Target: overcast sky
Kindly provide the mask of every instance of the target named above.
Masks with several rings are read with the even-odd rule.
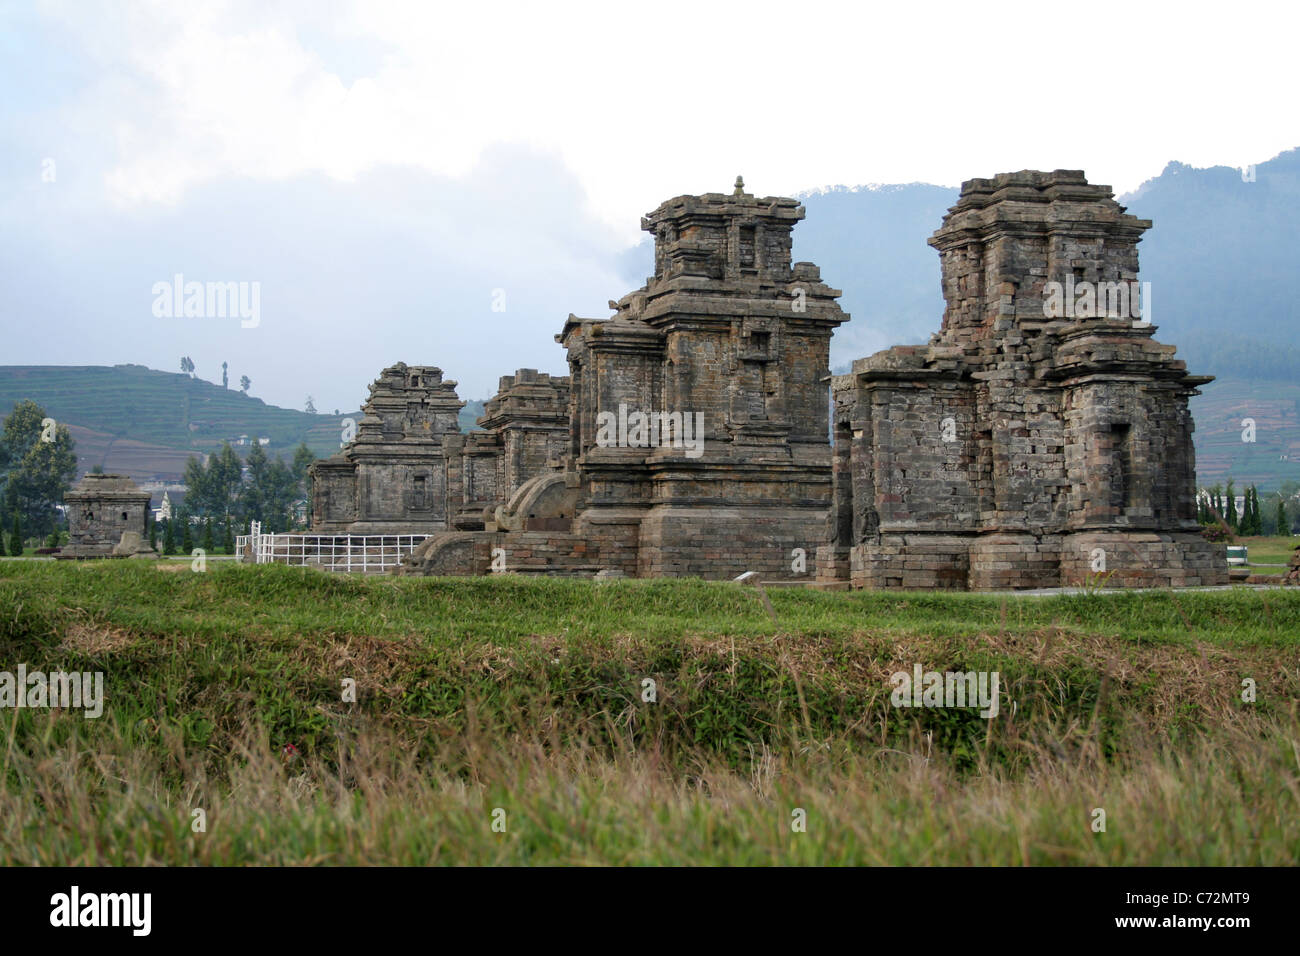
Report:
[[[451,4],[382,2],[74,3],[0,4],[0,364],[143,364],[178,372],[180,355],[191,355],[201,377],[219,381],[223,359],[267,401],[298,408],[311,393],[319,410],[355,407],[382,366],[398,361],[441,366],[467,399],[491,394],[499,376],[524,365],[564,373],[564,353],[552,340],[568,312],[596,316],[645,277],[628,274],[626,248],[639,240],[639,217],[672,195],[728,190],[738,172],[758,195],[784,195],[835,184],[930,182],[943,185],[1020,168],[1077,168],[1125,193],[1176,159],[1196,166],[1257,164],[1297,144],[1295,4],[971,4],[733,3]],[[188,281],[259,282],[260,320],[155,316],[153,286],[180,273]]]

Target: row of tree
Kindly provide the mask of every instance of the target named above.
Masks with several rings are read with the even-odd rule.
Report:
[[[308,469],[316,457],[305,444],[300,444],[289,463],[277,456],[272,460],[260,445],[254,445],[244,463],[227,442],[209,458],[205,466],[193,455],[187,460],[183,481],[186,486],[185,517],[214,518],[246,524],[250,521],[260,521],[267,532],[280,532],[293,529],[300,502],[305,515],[310,496]]]
[[[187,356],[181,356],[180,367],[182,372],[194,378],[196,367],[191,357]],[[222,388],[229,388],[228,367],[228,362],[222,361]],[[308,394],[305,404],[305,411],[310,414],[317,414],[313,397]],[[251,385],[251,380],[245,375],[240,377],[240,391],[247,394]],[[340,414],[336,408],[335,415]]]
[[[1300,514],[1297,514],[1296,497],[1300,485],[1292,481],[1285,482],[1278,491],[1268,496],[1268,506],[1262,505],[1256,485],[1248,485],[1242,497],[1242,509],[1239,514],[1236,503],[1237,494],[1233,479],[1228,479],[1225,486],[1218,483],[1200,492],[1197,497],[1198,519],[1202,525],[1216,525],[1220,519],[1235,533],[1244,536],[1291,534],[1300,522]]]
[[[180,366],[182,372],[188,374],[193,378],[195,374],[196,367],[192,359],[188,356],[182,356]],[[251,386],[251,381],[247,375],[240,377],[240,391],[246,394]],[[228,362],[222,361],[222,388],[228,388]]]
[[[250,521],[260,521],[266,531],[279,532],[293,529],[300,505],[310,500],[308,468],[316,456],[303,444],[296,449],[291,462],[269,457],[262,446],[254,445],[245,463],[226,442],[219,451],[209,457],[206,466],[192,455],[187,462],[183,480],[188,489],[184,509],[163,524],[162,535],[174,537],[174,548],[182,548],[185,539],[200,535],[201,546],[212,544],[233,552],[233,527],[247,528]],[[19,401],[0,426],[0,554],[21,555],[25,541],[52,539],[60,533],[62,500],[77,476],[74,443],[66,426],[56,424],[36,402]],[[151,540],[156,540],[159,530],[151,525]],[[220,538],[213,537],[213,524],[220,530]]]
[[[200,521],[182,514],[170,519],[161,519],[156,523],[151,523],[149,539],[151,547],[165,555],[191,554],[195,547],[202,547],[206,553],[234,554],[235,546],[231,519],[228,515],[220,526],[220,540],[217,536],[217,529],[210,516]],[[160,542],[157,527],[160,523],[163,528]],[[247,520],[242,531],[247,535],[249,528]]]

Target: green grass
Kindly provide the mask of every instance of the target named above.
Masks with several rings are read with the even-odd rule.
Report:
[[[211,565],[204,575],[144,562],[0,563],[0,666],[104,671],[107,705],[99,721],[72,712],[0,711],[0,862],[83,863],[393,862],[398,863],[1291,863],[1300,851],[1297,720],[1300,593],[1237,591],[1028,597],[771,590],[774,622],[754,589],[700,581],[584,581],[516,578],[414,579],[348,577],[277,566]],[[892,708],[889,675],[919,662],[928,670],[998,670],[1004,693],[1003,713],[989,722],[970,710]],[[189,811],[205,808],[209,832],[191,832]],[[808,833],[790,831],[793,808],[808,811]],[[1108,832],[1092,833],[1090,812],[1107,809]],[[507,833],[491,831],[491,810],[506,810]],[[1256,681],[1258,701],[1241,702],[1242,679]],[[356,681],[357,702],[340,699],[343,679]],[[657,700],[642,700],[644,680],[655,681]],[[289,743],[302,755],[286,763],[279,753]]]
[[[1300,538],[1288,535],[1282,536],[1238,537],[1234,544],[1248,547],[1248,559],[1251,565],[1261,564],[1276,565],[1288,565],[1296,548],[1300,545]],[[1283,570],[1279,568],[1262,568],[1261,572],[1283,574]]]

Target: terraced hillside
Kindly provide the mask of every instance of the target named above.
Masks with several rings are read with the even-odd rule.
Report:
[[[234,442],[242,435],[269,438],[268,454],[288,456],[302,442],[321,458],[339,450],[342,418],[360,418],[360,411],[343,411],[339,416],[308,413],[267,404],[263,400],[184,374],[163,372],[136,365],[110,366],[0,366],[0,416],[6,415],[17,401],[34,400],[58,421],[71,426],[78,445],[78,467],[82,473],[97,465],[139,478],[179,479],[187,456],[217,451],[224,440]],[[461,430],[472,429],[483,408],[482,401],[472,401],[461,411]],[[237,448],[244,455],[250,446]]]
[[[1195,438],[1198,480],[1204,486],[1233,476],[1239,487],[1253,483],[1263,490],[1273,490],[1286,480],[1300,480],[1300,383],[1276,381],[1222,378],[1204,387],[1203,394],[1191,400],[1191,408],[1196,424]],[[1254,423],[1253,441],[1243,440],[1251,437],[1244,424],[1248,420]]]

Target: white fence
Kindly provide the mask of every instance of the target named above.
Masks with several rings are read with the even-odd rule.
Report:
[[[327,535],[259,533],[236,537],[236,559],[245,563],[279,563],[297,566],[311,566],[333,571],[371,573],[385,573],[400,563],[403,557],[413,552],[429,535],[424,534],[360,536],[356,535]]]

